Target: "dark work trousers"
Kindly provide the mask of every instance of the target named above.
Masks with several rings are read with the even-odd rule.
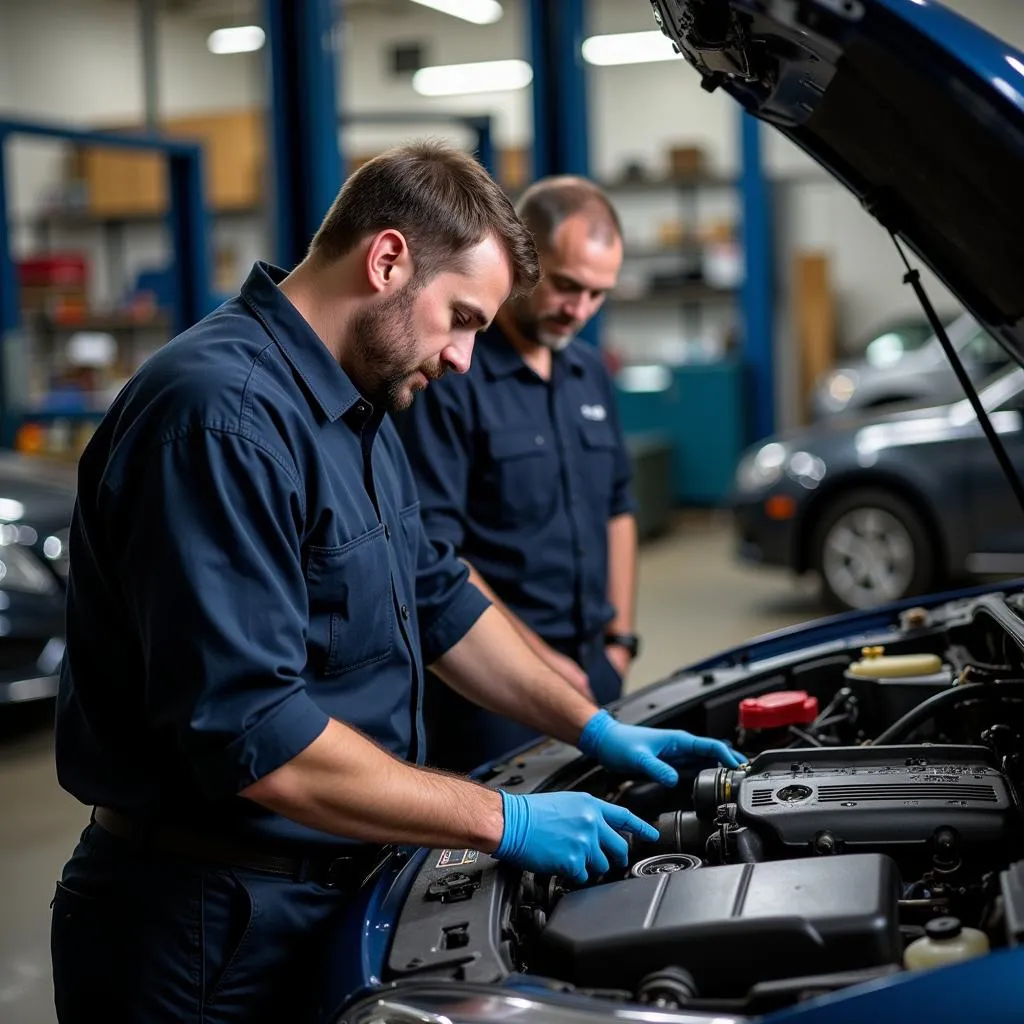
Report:
[[[52,904],[51,945],[56,1012],[60,1024],[101,1020],[116,1024],[216,1024],[227,1022],[303,1024],[328,1020],[337,1010],[343,994],[329,990],[335,972],[327,961],[352,900],[351,892],[255,871],[242,871],[140,853],[134,845],[90,823],[64,869]]]
[[[424,719],[427,736],[427,761],[431,766],[461,773],[468,773],[484,764],[498,759],[526,743],[541,738],[540,734],[518,723],[487,711],[458,695],[431,673],[427,673],[424,706]],[[550,646],[575,660],[587,672],[591,688],[598,703],[602,706],[621,697],[623,681],[606,656],[602,636],[586,644],[561,641],[548,641]]]

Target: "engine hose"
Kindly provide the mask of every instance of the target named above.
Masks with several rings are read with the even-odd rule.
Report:
[[[957,686],[934,695],[928,698],[899,719],[874,739],[870,745],[880,746],[900,742],[907,733],[932,718],[936,712],[964,701],[979,698],[997,698],[1003,695],[1024,697],[1024,680],[1005,680],[986,684],[970,684]]]

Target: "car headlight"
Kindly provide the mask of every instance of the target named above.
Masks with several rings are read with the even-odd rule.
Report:
[[[782,477],[787,451],[784,445],[778,442],[769,442],[756,451],[744,457],[736,470],[736,488],[743,492],[757,491],[773,485]]]
[[[853,370],[841,369],[832,372],[826,379],[826,390],[831,400],[838,409],[846,406],[854,395],[859,382],[857,374]]]
[[[35,557],[30,551],[16,543],[0,545],[0,590],[4,590],[35,594],[46,594],[54,592],[58,585],[54,578]]]

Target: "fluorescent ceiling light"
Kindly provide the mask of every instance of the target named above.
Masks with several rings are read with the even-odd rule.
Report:
[[[500,60],[422,68],[413,75],[412,84],[415,91],[423,96],[441,96],[515,90],[526,87],[532,80],[532,67],[524,60]]]
[[[208,36],[207,45],[211,53],[221,55],[257,51],[263,47],[265,40],[265,33],[261,27],[252,25],[217,29]]]
[[[582,45],[582,53],[585,60],[591,64],[603,66],[642,63],[676,59],[680,56],[674,51],[672,41],[658,30],[593,36],[586,39]]]
[[[496,23],[502,17],[503,9],[500,3],[495,0],[413,0],[413,2],[449,15],[480,25]]]

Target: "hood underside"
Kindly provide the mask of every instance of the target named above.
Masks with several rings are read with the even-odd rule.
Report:
[[[1024,58],[1023,54],[931,0],[651,0],[659,25],[702,76],[706,89],[723,87],[752,114],[774,126],[856,194],[869,213],[917,254],[980,321],[1024,363]]]

